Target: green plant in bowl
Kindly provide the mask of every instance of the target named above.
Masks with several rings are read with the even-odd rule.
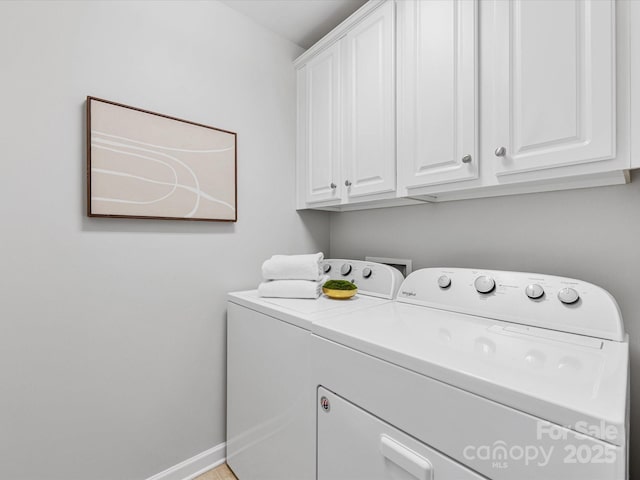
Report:
[[[330,280],[324,283],[323,288],[335,290],[356,290],[357,286],[353,283],[345,280]]]
[[[351,282],[344,280],[330,280],[325,282],[322,288],[324,294],[331,298],[338,299],[347,299],[353,297],[357,292],[357,286]]]

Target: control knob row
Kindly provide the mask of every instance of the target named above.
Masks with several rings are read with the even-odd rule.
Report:
[[[569,287],[565,287],[560,290],[557,295],[558,299],[564,304],[572,304],[577,302],[580,297],[578,292],[573,288]],[[531,284],[526,287],[525,292],[528,297],[535,300],[542,298],[545,292],[542,286],[538,284]]]
[[[344,263],[340,268],[340,272],[344,277],[350,274],[352,270],[352,266],[348,263]],[[369,278],[372,274],[372,269],[369,267],[365,267],[362,271],[362,276],[365,278]],[[325,263],[322,268],[324,273],[326,274],[330,272],[332,268],[331,264]]]
[[[495,289],[495,281],[490,276],[483,275],[476,278],[474,282],[474,286],[479,293],[489,293]],[[437,281],[439,287],[443,289],[449,288],[452,282],[450,278],[446,275],[441,275]]]
[[[475,289],[480,293],[485,294],[491,293],[495,290],[496,284],[494,279],[487,275],[481,275],[476,278],[474,282]],[[558,293],[558,299],[564,304],[572,304],[577,302],[580,297],[578,292],[574,289],[569,287],[564,287]],[[525,289],[525,293],[527,297],[534,300],[542,298],[545,292],[543,287],[538,284],[530,284]],[[445,289],[451,286],[451,279],[446,275],[441,275],[437,281],[440,288]]]
[[[341,267],[340,271],[343,276],[347,275],[351,272],[352,268],[350,264],[349,264],[344,263]],[[323,271],[325,274],[330,272],[332,268],[331,264],[327,263],[323,265]]]

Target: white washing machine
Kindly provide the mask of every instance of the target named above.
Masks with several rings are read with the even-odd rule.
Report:
[[[609,293],[594,285],[573,279],[527,273],[432,268],[415,271],[403,282],[396,302],[317,321],[312,327],[313,380],[317,388],[317,480],[366,480],[389,479],[454,480],[473,479],[516,480],[624,480],[628,479],[629,391],[629,347],[618,305]]]
[[[398,269],[377,263],[351,260],[330,259],[323,262],[323,270],[333,279],[348,279],[358,285],[358,294],[349,300],[333,300],[323,296],[317,299],[296,299],[260,298],[256,290],[230,293],[228,297],[227,338],[227,462],[240,480],[315,480],[315,387],[311,381],[310,368],[310,329],[314,321],[349,312],[364,310],[389,302],[394,298],[403,279]]]

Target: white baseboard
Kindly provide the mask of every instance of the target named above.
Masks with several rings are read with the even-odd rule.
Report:
[[[190,480],[225,462],[226,456],[226,443],[224,442],[216,446],[175,465],[145,480]]]

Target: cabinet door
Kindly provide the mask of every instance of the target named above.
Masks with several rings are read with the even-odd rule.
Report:
[[[411,188],[478,178],[477,132],[477,2],[473,0],[434,0],[430,1],[408,0],[398,3],[398,158],[400,187]]]
[[[492,109],[493,121],[486,126],[493,129],[491,150],[497,175],[525,172],[613,158],[615,154],[615,15],[613,0],[513,0],[509,1],[495,0],[493,4],[493,24],[489,26],[493,34],[492,50],[495,57],[489,66],[493,80],[493,87],[485,106]]]
[[[347,34],[343,41],[345,56],[344,62],[345,74],[345,134],[343,160],[345,185],[347,185],[347,196],[352,197],[381,193],[395,190],[396,179],[395,164],[395,105],[394,62],[394,24],[395,6],[393,1],[387,1],[379,7]]]
[[[340,107],[340,44],[336,43],[309,61],[304,68],[304,91],[300,93],[304,98],[304,128],[298,139],[304,143],[304,171],[305,199],[307,203],[326,201],[340,198]]]

